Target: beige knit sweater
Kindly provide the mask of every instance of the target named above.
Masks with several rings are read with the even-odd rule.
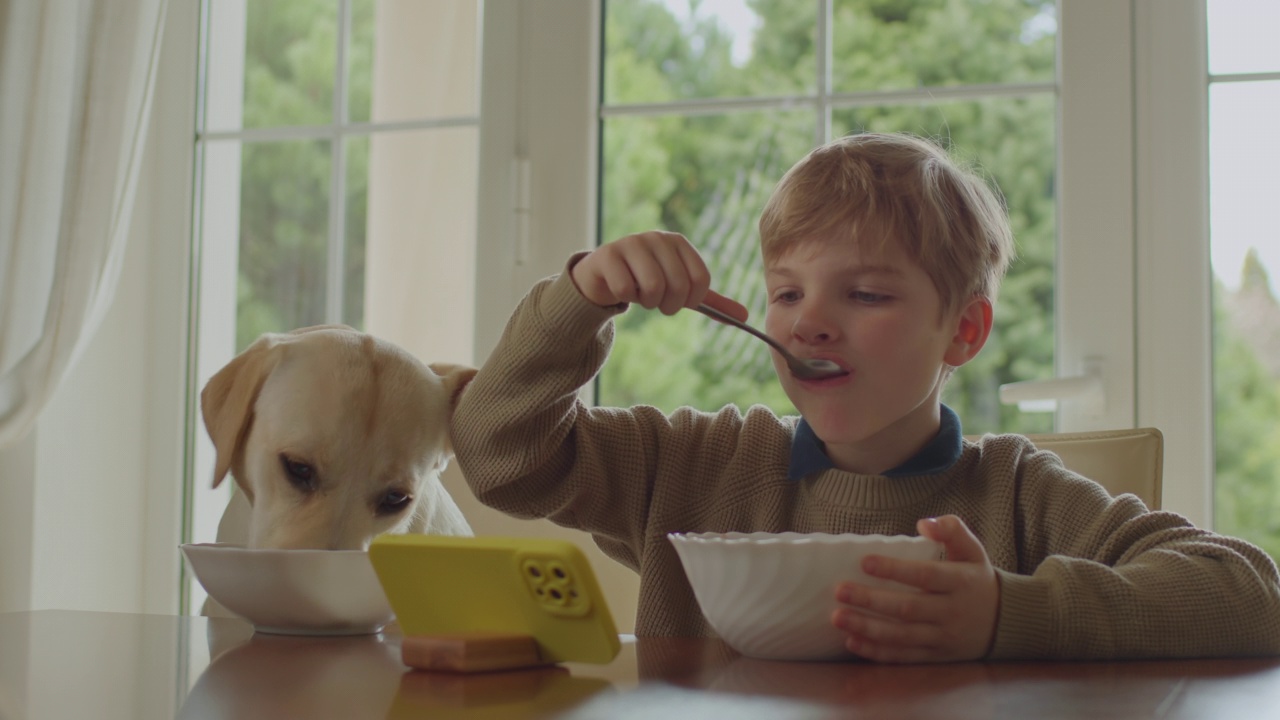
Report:
[[[614,309],[601,308],[582,298],[565,273],[537,284],[512,317],[498,346],[458,402],[453,433],[457,461],[477,497],[489,506],[519,517],[547,517],[559,524],[589,531],[606,554],[640,573],[641,583],[635,630],[638,635],[714,635],[697,604],[667,532],[746,531],[914,534],[917,519],[951,513],[960,516],[981,540],[1000,577],[1000,612],[991,658],[1107,658],[1280,654],[1280,585],[1272,559],[1251,544],[1198,529],[1176,513],[1150,512],[1133,496],[1110,497],[1099,485],[1065,469],[1058,458],[1017,435],[986,436],[978,443],[965,442],[960,460],[941,474],[892,478],[828,470],[795,482],[786,478],[796,417],[778,417],[763,407],[702,412],[684,407],[669,416],[645,405],[626,409],[586,406],[576,395],[602,366],[612,342]]]

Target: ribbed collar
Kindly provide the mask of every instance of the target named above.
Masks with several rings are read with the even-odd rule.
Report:
[[[898,477],[936,474],[947,470],[959,460],[963,449],[962,429],[957,414],[945,405],[941,405],[940,428],[935,437],[915,455],[900,465],[881,474],[886,477]],[[801,418],[796,428],[792,445],[788,476],[792,480],[798,480],[810,474],[834,468],[834,464],[824,450],[822,442],[816,435],[805,419]]]

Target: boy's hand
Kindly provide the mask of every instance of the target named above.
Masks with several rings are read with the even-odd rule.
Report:
[[[985,656],[993,640],[999,601],[999,581],[982,545],[959,518],[952,515],[918,521],[919,533],[945,545],[948,559],[941,561],[908,561],[879,556],[864,557],[862,570],[871,576],[893,580],[919,588],[920,593],[869,587],[847,582],[837,587],[837,600],[852,607],[842,607],[833,612],[832,623],[850,634],[845,645],[856,655],[882,662],[927,662],[969,660]],[[868,610],[884,617],[869,616],[859,610]]]
[[[711,280],[709,271],[698,252],[682,234],[660,231],[650,231],[624,237],[601,246],[576,263],[571,270],[572,279],[581,294],[591,302],[605,307],[622,303],[635,303],[650,309],[657,308],[668,315],[703,302],[742,320],[748,319],[745,306],[709,290]]]

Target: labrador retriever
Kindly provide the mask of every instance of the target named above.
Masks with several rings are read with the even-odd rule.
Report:
[[[201,392],[202,416],[216,453],[214,488],[230,474],[238,485],[218,527],[217,541],[261,548],[365,549],[377,534],[412,532],[449,535],[472,535],[470,526],[439,479],[451,456],[449,422],[455,399],[476,371],[468,367],[443,364],[426,365],[396,345],[348,327],[328,325],[262,336],[211,378]]]

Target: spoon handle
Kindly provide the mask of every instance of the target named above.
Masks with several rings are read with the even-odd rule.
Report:
[[[727,314],[705,304],[699,304],[695,309],[711,318],[744,330],[767,343],[776,349],[785,357],[789,359],[793,357],[790,352],[777,341],[753,327]]]
[[[781,355],[793,375],[801,379],[814,380],[828,379],[848,374],[848,370],[829,360],[816,359],[802,360],[791,353],[778,341],[749,325],[723,312],[701,303],[694,309],[716,320],[744,330],[767,343]]]

